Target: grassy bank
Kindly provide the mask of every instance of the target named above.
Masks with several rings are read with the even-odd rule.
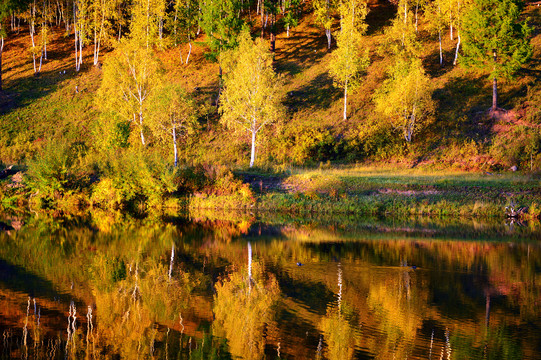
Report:
[[[254,211],[282,212],[293,214],[339,214],[404,216],[417,215],[462,217],[470,218],[479,217],[503,217],[513,215],[523,218],[539,218],[541,211],[541,182],[537,175],[503,174],[482,174],[439,172],[405,169],[401,170],[363,167],[349,167],[338,169],[323,169],[299,171],[291,175],[279,177],[259,176],[244,174],[250,181],[255,194],[252,198],[238,194],[225,196],[199,194],[190,198],[189,207],[195,209],[207,208],[226,209],[246,209]]]

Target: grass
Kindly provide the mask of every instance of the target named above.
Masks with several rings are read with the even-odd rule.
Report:
[[[309,170],[296,170],[294,174],[273,178],[248,175],[255,193],[259,188],[263,189],[253,201],[246,199],[242,202],[222,197],[200,197],[191,203],[191,208],[247,209],[252,211],[281,212],[297,215],[308,214],[341,214],[408,217],[414,215],[424,215],[442,217],[485,218],[490,217],[505,218],[507,206],[528,209],[522,217],[534,219],[539,216],[538,210],[541,197],[541,183],[538,176],[517,174],[503,174],[495,175],[458,172],[429,172],[417,169],[409,169],[362,167],[345,167],[340,168]]]

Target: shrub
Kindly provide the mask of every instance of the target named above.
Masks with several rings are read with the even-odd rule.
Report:
[[[92,198],[93,203],[101,206],[117,208],[122,208],[134,204],[138,201],[152,207],[158,206],[162,204],[166,196],[175,191],[174,171],[162,157],[144,150],[119,150],[110,154],[110,155],[101,166],[101,179],[93,188]]]
[[[31,189],[38,192],[40,197],[47,199],[59,198],[68,192],[84,189],[88,185],[89,181],[88,173],[82,165],[82,159],[86,152],[86,147],[79,143],[71,143],[53,140],[48,142],[44,148],[37,155],[34,159],[28,161],[28,172],[27,183]]]

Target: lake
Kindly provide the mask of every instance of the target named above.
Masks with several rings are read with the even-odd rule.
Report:
[[[49,359],[453,359],[540,359],[541,349],[541,226],[537,223],[443,219],[294,218],[269,214],[204,213],[190,216],[160,214],[138,218],[119,213],[95,212],[79,217],[53,217],[42,214],[27,216],[5,215],[0,240],[0,358]]]

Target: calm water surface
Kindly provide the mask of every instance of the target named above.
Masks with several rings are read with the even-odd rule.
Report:
[[[0,239],[0,358],[51,359],[237,359],[541,359],[541,231],[538,224],[491,223],[417,220],[402,221],[347,218],[343,219],[279,220],[274,216],[256,217],[248,215],[192,218],[155,216],[137,220],[114,214],[97,213],[85,218],[54,219],[43,216],[26,218],[6,217]]]

